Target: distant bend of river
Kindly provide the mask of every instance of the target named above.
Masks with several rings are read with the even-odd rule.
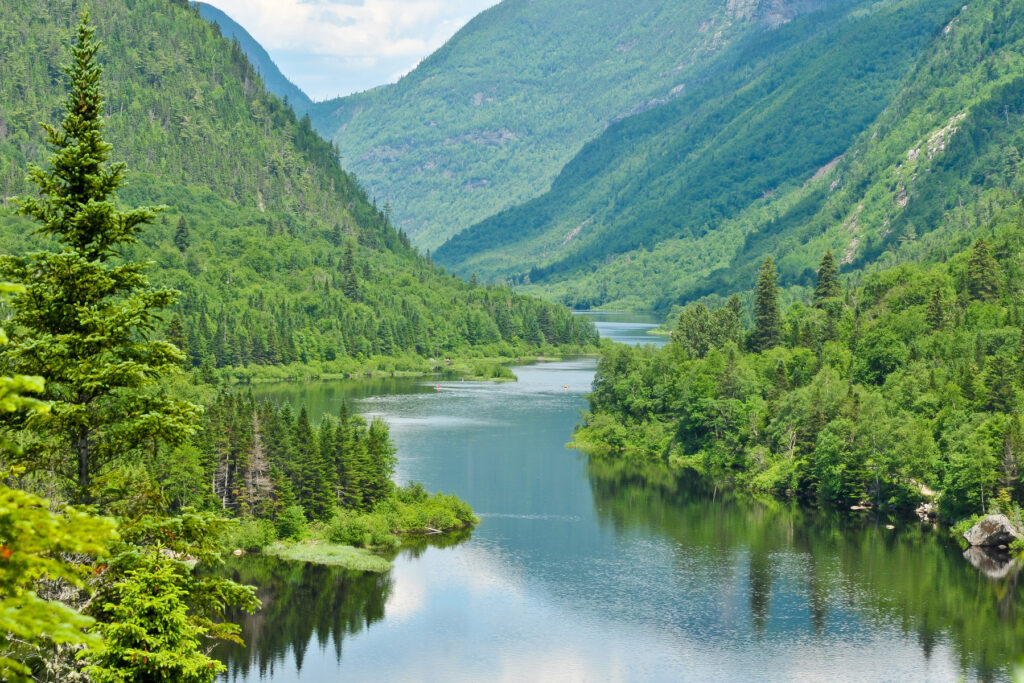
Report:
[[[565,447],[585,407],[596,361],[588,358],[516,367],[517,383],[431,382],[404,379],[328,382],[259,388],[261,398],[306,405],[314,419],[348,401],[362,414],[387,419],[399,453],[398,481],[420,480],[429,489],[455,493],[472,504],[482,522],[471,534],[420,543],[399,553],[391,573],[378,575],[252,556],[232,559],[229,570],[236,578],[257,586],[265,608],[253,616],[241,615],[247,646],[220,648],[231,681],[709,681],[903,681],[1008,680],[1024,649],[1017,567],[995,580],[974,569],[945,533],[907,522],[894,530],[845,516],[800,508],[788,502],[722,493],[699,482],[646,482]],[[644,332],[658,321],[648,316],[594,314],[602,334],[627,343],[663,341]]]

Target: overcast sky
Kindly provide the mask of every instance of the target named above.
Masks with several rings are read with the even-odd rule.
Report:
[[[363,90],[395,81],[440,46],[475,15],[495,4],[499,0],[212,0],[207,3],[225,12],[241,25],[268,51],[283,73],[316,101]]]

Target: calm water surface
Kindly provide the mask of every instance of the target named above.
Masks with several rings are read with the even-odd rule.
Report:
[[[447,681],[910,680],[1007,679],[1010,664],[1024,652],[1024,630],[1017,623],[1022,598],[1015,571],[992,580],[970,565],[944,534],[904,521],[893,531],[868,520],[805,511],[787,503],[728,495],[698,483],[643,483],[631,474],[595,464],[565,446],[585,404],[596,361],[583,359],[515,368],[517,383],[431,383],[411,381],[338,382],[266,388],[265,397],[307,405],[314,418],[349,400],[362,414],[386,418],[399,451],[398,481],[418,480],[430,489],[457,493],[474,507],[482,522],[474,532],[401,551],[390,574],[382,576],[246,556],[232,563],[236,577],[259,586],[265,609],[244,621],[247,647],[222,650],[230,681]],[[603,334],[629,343],[661,341],[643,333],[660,320],[595,315]]]

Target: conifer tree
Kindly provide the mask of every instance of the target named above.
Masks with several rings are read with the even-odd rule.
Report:
[[[816,285],[814,293],[814,301],[816,306],[821,307],[826,299],[837,297],[841,295],[842,291],[838,276],[838,269],[831,250],[827,250],[819,266]]]
[[[342,273],[343,277],[342,290],[344,294],[349,300],[354,301],[359,300],[359,280],[355,265],[354,251],[351,243],[347,243],[345,249],[342,264]]]
[[[179,219],[174,237],[174,243],[181,253],[184,254],[190,245],[190,235],[188,226],[183,216],[179,218]]]
[[[11,327],[16,333],[0,362],[16,373],[43,376],[47,381],[44,397],[53,404],[47,419],[15,423],[16,428],[30,427],[38,442],[29,445],[27,465],[55,473],[70,486],[69,497],[76,502],[90,501],[93,480],[113,463],[138,456],[143,445],[179,442],[192,431],[198,408],[149,390],[156,380],[178,369],[184,355],[170,343],[147,339],[155,326],[157,310],[175,303],[177,292],[150,287],[142,263],[118,262],[118,249],[133,244],[139,232],[156,217],[153,207],[119,210],[114,193],[124,180],[125,165],[108,163],[111,147],[103,138],[103,106],[97,48],[87,14],[83,14],[67,72],[71,88],[64,105],[64,118],[59,128],[43,124],[52,153],[48,169],[33,167],[29,179],[39,187],[41,197],[20,199],[20,212],[39,222],[38,231],[59,241],[62,251],[0,258],[0,273],[26,288],[15,300]]]
[[[755,325],[752,338],[752,348],[756,351],[764,351],[772,348],[780,344],[782,333],[782,321],[778,298],[776,270],[770,256],[767,256],[761,267],[755,291],[754,319]]]
[[[967,282],[968,293],[971,298],[977,300],[991,300],[998,297],[1000,286],[999,267],[992,255],[989,246],[983,238],[979,238],[973,245],[968,263]]]
[[[934,330],[939,330],[945,326],[947,315],[946,311],[947,305],[944,293],[942,289],[937,287],[931,294],[927,311],[927,321],[930,327]]]

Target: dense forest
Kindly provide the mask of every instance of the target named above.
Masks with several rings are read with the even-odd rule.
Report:
[[[93,4],[107,91],[105,121],[115,160],[127,163],[133,175],[121,194],[126,202],[169,206],[124,254],[128,258],[154,262],[153,280],[182,292],[158,326],[187,353],[192,366],[232,367],[236,377],[251,377],[255,368],[302,363],[306,374],[425,366],[426,358],[465,355],[516,357],[562,346],[580,348],[596,341],[594,330],[564,309],[496,287],[479,287],[450,277],[413,252],[404,236],[392,228],[388,207],[376,208],[352,175],[339,167],[337,150],[273,95],[268,94],[238,44],[226,41],[185,2],[102,0]],[[23,254],[48,244],[24,217],[15,216],[8,198],[33,192],[24,180],[28,163],[42,163],[45,150],[38,122],[53,119],[65,86],[57,67],[79,3],[2,0],[6,20],[0,28],[0,196],[0,240],[8,253]]]
[[[477,522],[469,506],[452,496],[430,495],[417,483],[399,489],[394,483],[395,451],[385,424],[342,413],[314,428],[306,413],[266,405],[192,381],[182,371],[188,362],[180,316],[165,326],[160,313],[176,305],[182,293],[149,281],[154,266],[134,259],[135,248],[165,207],[123,205],[117,194],[129,173],[105,138],[107,106],[97,31],[84,10],[73,40],[59,124],[42,126],[49,155],[44,166],[30,165],[27,184],[36,190],[11,201],[13,212],[52,248],[0,257],[0,294],[6,299],[0,354],[0,679],[21,681],[52,680],[209,682],[226,668],[209,654],[217,641],[240,642],[238,624],[224,618],[228,608],[251,613],[261,606],[254,590],[218,573],[226,547],[262,548],[276,540],[306,537],[313,522],[319,535],[341,548],[397,546],[397,533],[466,529]],[[381,247],[411,253],[400,241],[385,244],[394,234],[385,223],[380,224]],[[187,247],[188,229],[179,221],[176,237]]]
[[[750,488],[799,496],[823,504],[903,508],[934,500],[944,518],[953,520],[995,509],[1008,512],[1024,500],[1020,477],[1024,454],[1024,427],[1020,415],[1024,340],[1020,293],[1023,286],[1024,213],[1019,208],[1005,213],[969,247],[938,266],[907,263],[870,273],[842,287],[831,251],[822,259],[813,296],[782,309],[771,257],[763,261],[749,316],[738,297],[712,311],[700,303],[688,305],[679,315],[670,343],[660,350],[618,347],[606,353],[599,365],[585,426],[576,434],[576,443],[601,458],[703,473]]]

